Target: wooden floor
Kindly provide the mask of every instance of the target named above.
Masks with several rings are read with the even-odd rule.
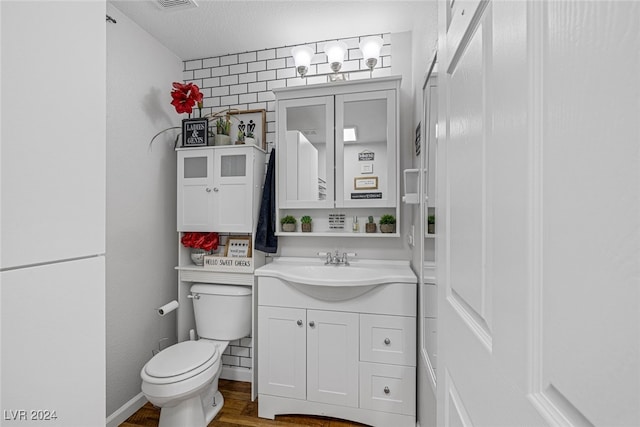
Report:
[[[364,427],[363,424],[323,417],[311,416],[289,415],[278,416],[273,420],[258,418],[258,410],[257,401],[252,402],[250,398],[250,383],[224,380],[220,379],[219,384],[219,389],[223,395],[225,401],[222,410],[208,425],[208,427],[268,426],[302,426],[325,427]],[[123,423],[119,427],[157,427],[159,418],[160,410],[149,403],[147,403]],[[189,427],[187,426],[174,426],[178,427]]]

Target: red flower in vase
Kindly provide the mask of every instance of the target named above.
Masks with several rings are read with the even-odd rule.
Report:
[[[178,82],[173,82],[173,89],[171,93],[172,99],[171,103],[179,114],[186,113],[191,114],[196,103],[198,104],[198,109],[202,108],[203,95],[196,84],[190,83],[183,84]]]
[[[181,243],[186,247],[197,248],[207,251],[217,250],[219,242],[219,237],[218,233],[214,232],[205,233],[203,232],[186,232],[181,239]]]

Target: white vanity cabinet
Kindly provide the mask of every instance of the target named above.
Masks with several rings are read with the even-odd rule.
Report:
[[[281,307],[262,306],[258,312],[258,327],[268,332],[263,334],[259,333],[261,356],[266,368],[260,371],[264,379],[262,392],[272,395],[354,407],[358,407],[358,352],[359,318],[357,313],[338,312]]]
[[[265,155],[264,151],[253,145],[227,146],[177,149],[177,177],[178,181],[177,206],[177,231],[209,231],[251,233],[255,227],[261,187],[264,179]]]
[[[359,216],[363,224],[366,217],[373,216],[378,220],[383,214],[391,214],[399,219],[398,192],[398,138],[398,100],[401,77],[383,78],[275,89],[277,122],[277,168],[278,208],[277,219],[286,215],[300,216],[309,215],[313,217],[314,231],[303,235],[334,235],[341,232],[345,235],[354,236],[351,230],[331,227],[327,218],[333,213],[345,213],[349,216]],[[278,232],[284,235],[299,234]],[[364,231],[356,235],[365,236]]]
[[[258,373],[259,417],[274,419],[276,414],[299,413],[330,416],[364,423],[375,426],[416,426],[416,283],[389,283],[367,287],[351,287],[347,285],[330,288],[298,284],[276,277],[265,276],[268,265],[256,271],[258,278]]]

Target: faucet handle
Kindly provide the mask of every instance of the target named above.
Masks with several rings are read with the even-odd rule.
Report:
[[[342,261],[344,264],[345,265],[350,265],[349,262],[348,258],[357,256],[357,253],[348,253],[344,252],[343,254]]]
[[[330,264],[332,260],[332,255],[330,251],[328,252],[318,252],[318,256],[321,256],[326,257],[325,265]]]

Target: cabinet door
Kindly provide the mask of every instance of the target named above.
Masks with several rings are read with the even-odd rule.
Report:
[[[397,203],[396,109],[395,90],[369,92],[340,95],[335,96],[336,120],[336,207],[395,207]]]
[[[309,310],[307,314],[307,400],[344,406],[358,407],[358,341],[359,315],[355,313],[320,311]]]
[[[260,306],[258,310],[258,346],[260,353],[258,360],[258,368],[259,376],[258,387],[259,393],[291,398],[306,399],[306,311],[302,309]]]
[[[278,167],[277,183],[280,208],[334,208],[334,128],[334,109],[332,96],[288,100],[278,101],[278,139],[277,143]]]
[[[178,181],[177,208],[177,231],[215,231],[213,221],[213,199],[212,195],[213,189],[213,151],[209,149],[189,149],[189,151],[178,151],[178,163],[177,167]]]
[[[253,156],[251,152],[244,147],[238,148],[227,148],[214,150],[213,169],[213,189],[212,193],[213,201],[213,224],[216,231],[252,233],[252,193]]]

